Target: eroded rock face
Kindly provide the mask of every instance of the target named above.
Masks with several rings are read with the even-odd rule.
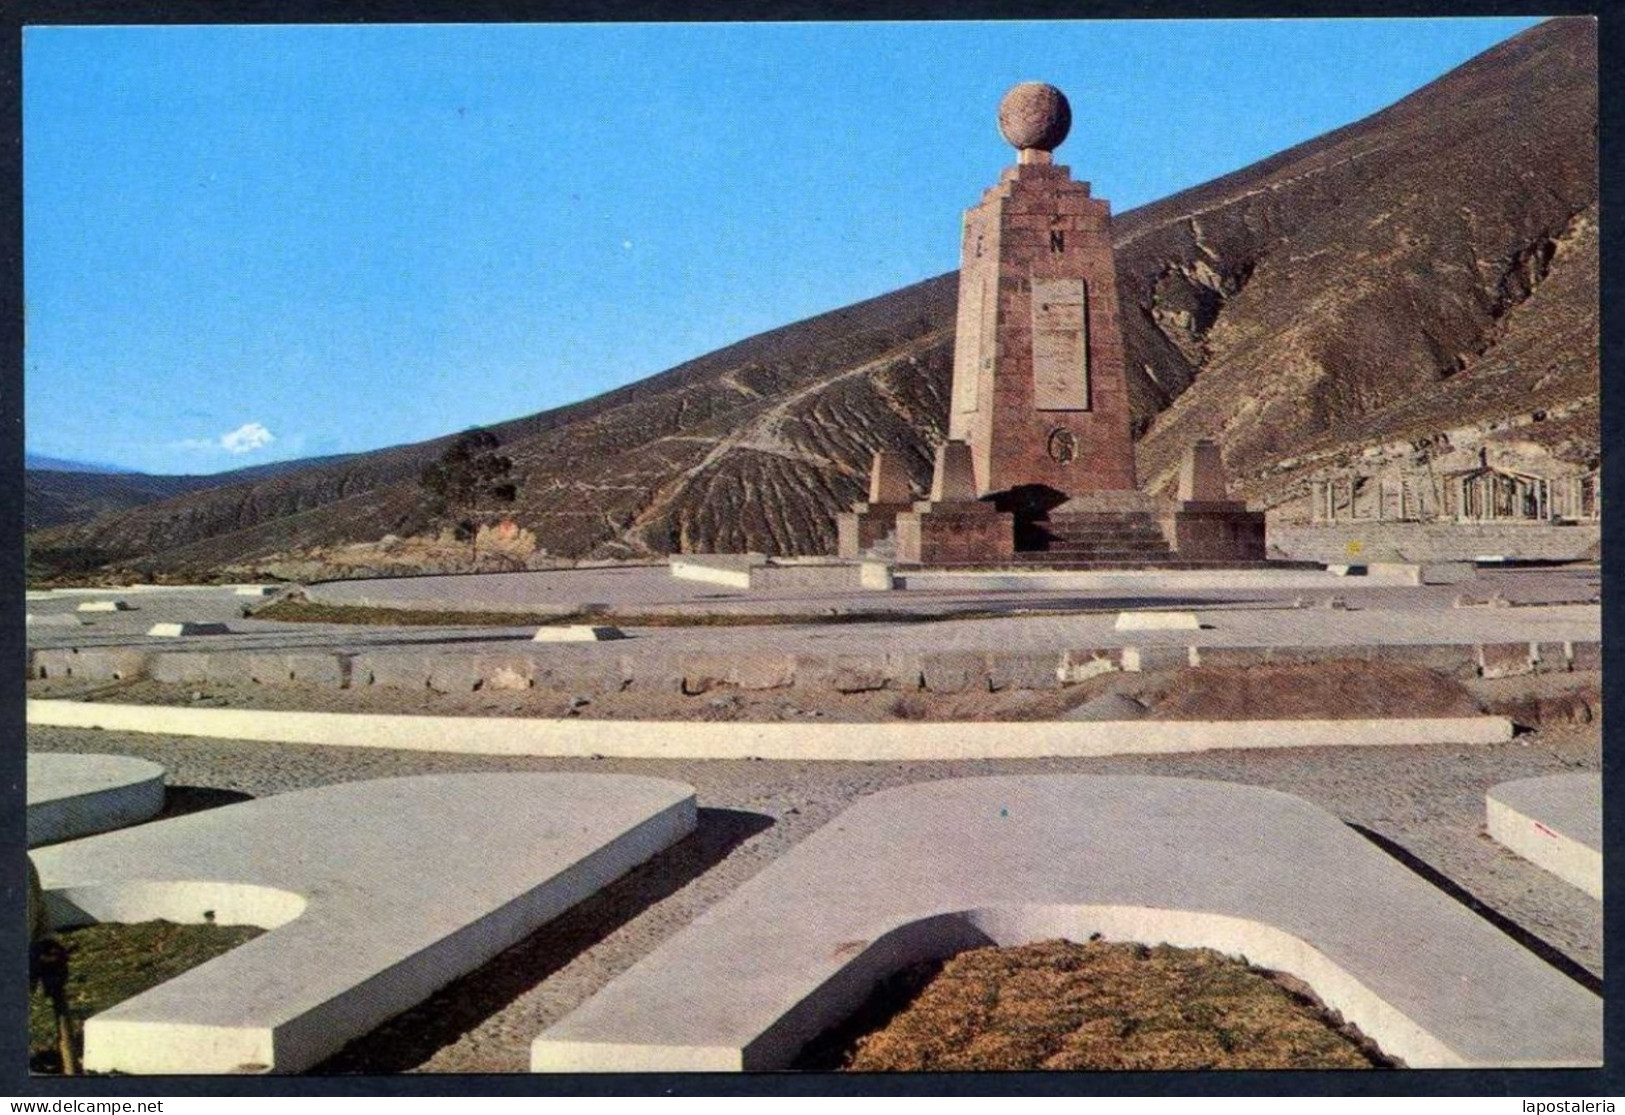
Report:
[[[1160,411],[1138,446],[1141,481],[1156,488],[1171,484],[1183,449],[1198,436],[1219,438],[1239,494],[1273,506],[1300,497],[1315,470],[1349,464],[1368,446],[1394,441],[1426,442],[1454,428],[1476,428],[1476,438],[1516,425],[1570,461],[1596,454],[1597,332],[1595,36],[1587,20],[1557,20],[1515,37],[1381,113],[1237,173],[1119,218],[1118,263],[1131,351],[1158,334],[1177,359],[1140,361],[1137,406]],[[1176,408],[1165,410],[1186,375],[1194,385]]]
[[[1117,217],[1113,229],[1138,473],[1142,487],[1172,489],[1184,449],[1201,436],[1221,442],[1233,496],[1272,506],[1302,497],[1315,473],[1385,445],[1426,456],[1512,435],[1566,461],[1598,454],[1596,48],[1591,20],[1551,20],[1484,54],[1381,113],[1226,177]],[[506,511],[552,557],[624,557],[680,551],[834,552],[834,514],[863,498],[874,450],[893,450],[924,493],[935,446],[946,438],[957,276],[951,274],[756,337],[597,398],[494,427],[519,481],[519,500]],[[176,498],[30,536],[33,549],[84,546],[158,572],[207,571],[276,554],[421,532],[429,526],[415,477],[452,439],[447,437]],[[964,197],[942,199],[946,233],[983,183],[968,183]]]

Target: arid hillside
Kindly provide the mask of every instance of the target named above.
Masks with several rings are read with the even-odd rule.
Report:
[[[1117,217],[1114,227],[1142,484],[1167,488],[1184,446],[1201,435],[1220,439],[1236,488],[1257,505],[1289,509],[1301,503],[1310,478],[1365,456],[1409,465],[1497,440],[1578,463],[1596,458],[1598,447],[1597,65],[1595,24],[1587,18],[1549,21],[1486,53],[1378,114],[1230,175]],[[674,552],[754,549],[783,554],[833,551],[835,512],[862,495],[870,454],[882,446],[902,450],[920,487],[945,428],[957,278],[952,273],[739,343],[595,399],[496,426],[518,490],[506,513],[554,557],[624,557]],[[72,552],[81,565],[111,561],[155,575],[192,575],[266,568],[267,557],[433,532],[448,524],[427,501],[418,476],[456,437],[243,480],[33,533],[35,555]],[[974,202],[979,183],[941,202],[949,212]]]

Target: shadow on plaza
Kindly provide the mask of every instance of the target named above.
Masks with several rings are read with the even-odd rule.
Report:
[[[1560,949],[1522,926],[1473,894],[1398,842],[1370,828],[1351,822],[1345,822],[1347,826],[1446,895],[1486,921],[1563,974],[1599,996],[1605,991],[1603,981]]]
[[[568,910],[470,974],[460,978],[308,1071],[313,1074],[391,1074],[410,1070],[485,1021],[654,904],[670,896],[726,858],[739,844],[774,825],[772,817],[740,810],[700,808],[696,832]]]
[[[163,809],[151,819],[159,821],[253,800],[254,795],[238,791],[201,786],[179,785],[166,785]]]

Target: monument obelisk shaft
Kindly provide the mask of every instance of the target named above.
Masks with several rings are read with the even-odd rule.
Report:
[[[948,440],[938,448],[930,499],[904,504],[902,482],[880,482],[891,462],[877,454],[871,499],[838,516],[839,553],[852,559],[890,548],[897,563],[907,565],[1002,565],[1013,561],[1082,567],[1137,568],[1179,563],[1260,562],[1265,556],[1265,516],[1227,498],[1218,445],[1192,446],[1177,503],[1137,489],[1109,207],[1052,158],[1071,127],[1071,110],[1063,93],[1046,83],[1022,83],[999,104],[999,129],[1018,152],[1017,161],[965,216]]]
[[[1054,87],[1029,83],[1015,87],[1000,106],[1000,130],[1018,150],[1018,160],[964,217],[960,286],[949,437],[969,442],[981,496],[1041,485],[1060,497],[1137,491],[1108,203],[1090,197],[1089,184],[1072,180],[1066,167],[1054,165],[1051,152],[1070,130],[1070,107]]]

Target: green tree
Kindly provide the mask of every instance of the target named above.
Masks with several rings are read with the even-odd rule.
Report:
[[[512,478],[512,460],[497,452],[501,441],[491,430],[475,427],[459,435],[444,452],[439,460],[425,467],[420,477],[421,485],[428,494],[437,514],[456,513],[475,510],[488,505],[513,503],[517,497],[517,487]]]

